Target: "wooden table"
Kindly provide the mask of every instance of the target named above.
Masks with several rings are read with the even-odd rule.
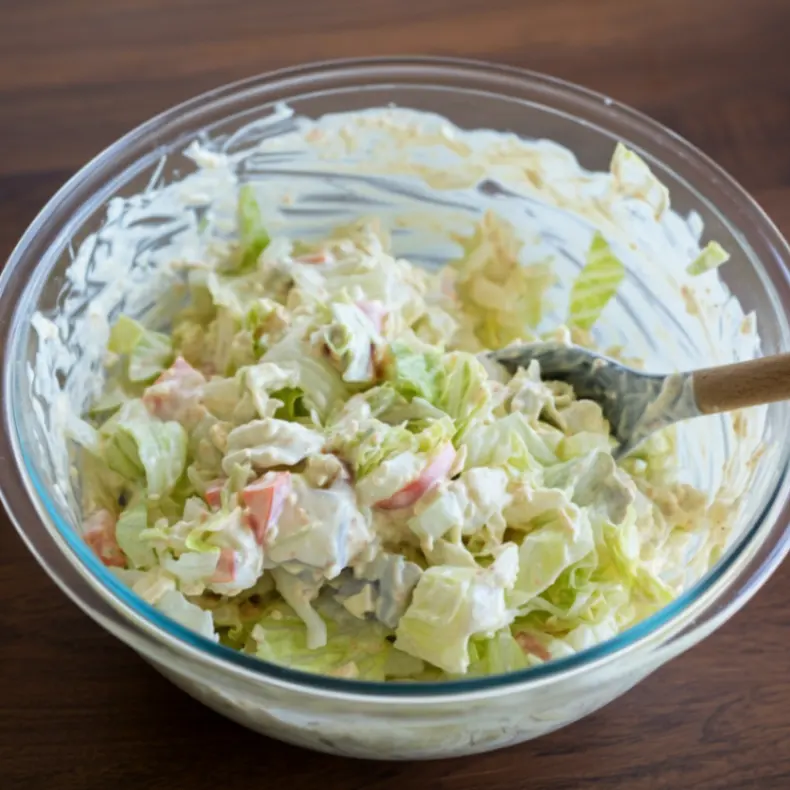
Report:
[[[0,0],[0,254],[7,254],[25,227],[56,188],[89,158],[127,130],[174,103],[233,79],[300,62],[336,57],[405,53],[449,54],[494,60],[542,71],[589,86],[647,112],[697,144],[738,178],[786,232],[790,233],[790,13],[789,0],[400,0],[112,0]],[[403,786],[460,790],[534,788],[539,790],[692,788],[716,790],[790,788],[790,574],[783,568],[744,611],[714,636],[596,715],[539,741],[490,755],[439,763],[392,764],[355,762],[308,753],[252,734],[210,712],[175,689],[70,604],[41,571],[4,518],[0,530],[0,774],[0,789],[159,790],[272,787],[281,782],[290,789],[386,790]]]

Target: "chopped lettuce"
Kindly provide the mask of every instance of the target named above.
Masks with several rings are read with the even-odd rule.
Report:
[[[514,600],[527,601],[538,595],[553,584],[564,570],[585,557],[594,547],[593,531],[589,519],[584,511],[572,505],[562,510],[550,511],[542,517],[544,523],[526,535],[518,549],[519,569]]]
[[[145,482],[149,497],[160,497],[170,493],[185,470],[186,465],[188,436],[184,428],[176,422],[163,422],[150,415],[140,400],[128,402],[104,424],[101,431],[104,440],[103,455],[110,469],[130,481]]]
[[[427,351],[416,351],[408,344],[401,342],[395,342],[390,345],[385,370],[385,378],[391,382],[395,391],[410,400],[416,396],[430,403],[435,403],[441,391],[443,375],[442,355],[432,349]]]
[[[496,349],[514,342],[530,340],[543,315],[545,294],[556,280],[550,262],[525,265],[521,260],[522,243],[512,224],[488,211],[470,237],[457,238],[463,250],[462,258],[452,264],[454,271],[454,290],[464,310],[464,320],[483,348]]]
[[[147,569],[153,567],[156,562],[156,556],[151,545],[141,538],[141,533],[148,528],[148,510],[145,500],[141,499],[139,502],[124,509],[116,522],[116,540],[124,554],[135,568]]]
[[[414,591],[412,602],[401,619],[397,629],[395,646],[402,651],[427,661],[449,673],[464,674],[470,665],[469,640],[475,635],[492,635],[512,621],[514,614],[507,606],[505,592],[515,582],[516,546],[511,546],[486,570],[446,566],[429,568],[423,574]]]
[[[260,658],[307,672],[372,681],[380,681],[419,674],[423,668],[422,662],[397,650],[388,639],[390,630],[374,621],[359,620],[339,606],[324,601],[320,607],[320,615],[326,624],[326,644],[319,650],[308,647],[308,632],[302,619],[286,603],[278,602],[271,605],[252,631],[252,638],[256,646],[255,653]]]
[[[607,241],[600,232],[596,232],[592,240],[585,265],[571,287],[568,322],[569,326],[589,330],[596,323],[607,304],[614,296],[625,275],[625,267],[612,251]]]
[[[130,382],[145,382],[154,379],[169,366],[174,357],[171,339],[166,335],[148,330],[136,321],[125,315],[121,315],[111,329],[108,345],[108,351],[125,356],[127,360],[127,375]]]
[[[110,332],[106,388],[88,417],[70,419],[67,430],[77,449],[87,540],[137,594],[188,628],[269,661],[313,672],[370,680],[431,680],[512,672],[586,648],[651,614],[708,567],[723,546],[724,505],[678,481],[674,432],[658,433],[619,465],[613,457],[610,428],[596,402],[577,399],[569,385],[542,379],[537,363],[512,375],[477,352],[540,336],[565,341],[589,334],[624,277],[624,269],[599,231],[594,235],[586,264],[571,290],[568,326],[538,335],[547,290],[554,281],[550,262],[513,225],[489,213],[461,243],[462,257],[437,276],[390,255],[388,234],[379,226],[359,222],[319,241],[269,240],[252,186],[239,190],[236,243],[204,233],[205,258],[187,266],[187,304],[172,317],[169,334],[155,333],[122,315]],[[661,210],[662,188],[639,157],[619,148],[612,165],[614,192]],[[711,244],[692,268],[708,269],[721,255]]]
[[[183,626],[213,641],[217,640],[211,613],[202,609],[197,605],[191,602],[181,593],[175,590],[169,590],[156,602],[156,608]]]
[[[244,270],[255,266],[260,255],[270,243],[270,237],[263,224],[261,209],[255,196],[254,188],[249,184],[241,187],[239,192],[237,212],[238,218],[238,229],[241,247],[241,254],[240,269]]]
[[[717,242],[711,240],[700,253],[688,266],[686,272],[691,275],[698,275],[714,269],[728,261],[730,256]]]

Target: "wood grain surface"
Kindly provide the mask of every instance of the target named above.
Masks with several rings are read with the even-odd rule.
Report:
[[[88,159],[127,130],[174,103],[228,81],[286,65],[334,57],[406,53],[444,54],[488,59],[544,71],[591,87],[649,113],[701,147],[745,185],[788,235],[790,229],[790,1],[779,0],[259,0],[0,0],[0,259],[4,259],[27,224],[56,188]],[[623,698],[593,716],[543,739],[498,753],[446,762],[402,764],[355,762],[309,753],[248,732],[193,702],[78,611],[44,575],[3,516],[0,533],[0,789],[94,790],[196,790],[285,786],[292,790],[386,790],[407,787],[453,790],[569,790],[591,787],[609,790],[790,788],[790,572],[782,568],[745,610],[703,644],[662,669]]]

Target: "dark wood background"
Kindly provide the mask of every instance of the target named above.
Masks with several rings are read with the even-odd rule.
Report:
[[[590,87],[646,111],[698,145],[737,177],[790,235],[790,0],[265,0],[0,0],[0,261],[54,190],[88,159],[127,130],[170,105],[225,82],[286,65],[334,57],[407,53],[444,54],[488,59],[544,71]],[[357,762],[316,755],[263,738],[228,722],[183,695],[81,613],[47,579],[2,516],[0,544],[0,787],[57,790],[189,790],[269,787],[282,783],[291,790],[387,790],[404,787],[486,790],[599,788],[608,790],[790,788],[790,573],[783,567],[750,605],[718,633],[600,712],[560,732],[504,752],[447,762],[402,764]]]

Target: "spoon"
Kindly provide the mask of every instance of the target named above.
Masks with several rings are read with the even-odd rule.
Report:
[[[534,360],[539,363],[543,380],[562,380],[571,385],[577,397],[596,401],[601,407],[618,444],[613,453],[616,460],[626,456],[653,432],[677,422],[698,416],[718,413],[790,398],[790,353],[689,372],[660,375],[645,373],[628,367],[615,360],[577,346],[557,343],[536,343],[516,345],[489,353],[488,357],[501,364],[512,374]]]

